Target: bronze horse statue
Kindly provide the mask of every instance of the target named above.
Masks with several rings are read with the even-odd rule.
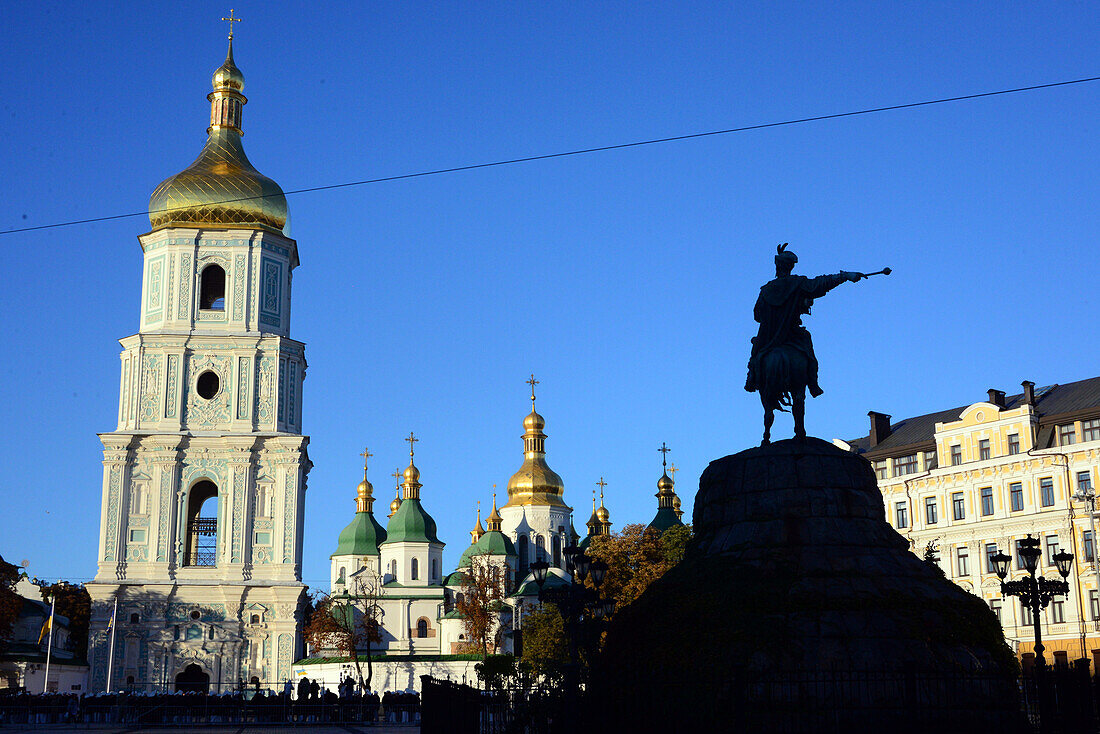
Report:
[[[806,391],[816,398],[823,392],[818,384],[818,366],[810,334],[801,322],[802,316],[809,314],[813,301],[845,281],[855,282],[876,274],[890,275],[890,268],[868,274],[847,271],[813,278],[791,274],[798,257],[785,244],[778,246],[775,258],[776,277],[762,287],[754,309],[754,318],[760,325],[757,336],[753,338],[745,390],[758,392],[765,412],[762,446],[769,443],[776,410],[785,411],[789,407],[794,419],[796,440],[805,438],[804,416]]]

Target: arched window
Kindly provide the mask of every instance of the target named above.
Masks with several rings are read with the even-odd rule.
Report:
[[[346,583],[346,567],[340,567],[337,582],[341,584]]]
[[[218,264],[211,264],[202,269],[200,280],[200,309],[211,310],[224,310],[225,283],[226,279],[225,272]]]
[[[438,559],[431,559],[431,580],[438,580]]]
[[[560,535],[555,534],[552,538],[551,543],[552,547],[553,563],[555,567],[561,567],[561,560],[562,552],[561,539]]]
[[[130,676],[127,676],[126,682],[128,686],[132,686],[135,682],[135,677],[132,675],[128,675]]]
[[[527,535],[521,535],[518,540],[518,555],[519,575],[521,579],[527,575],[529,568],[529,543]]]
[[[458,593],[456,597],[456,604],[462,604],[464,601],[464,594],[462,593]]]
[[[537,535],[535,539],[536,553],[536,560],[544,560],[546,556],[545,539],[542,535]]]
[[[420,618],[416,624],[416,634],[417,638],[428,638],[428,631],[429,627],[428,622],[425,618]]]
[[[140,620],[140,617],[138,613],[131,613],[130,618],[130,624],[138,624]]]
[[[256,624],[260,624],[260,615],[258,614],[252,614],[250,617],[250,623],[256,625]]]
[[[411,561],[411,569],[410,580],[419,580],[419,568],[418,559],[414,558]]]
[[[188,507],[186,515],[186,543],[183,566],[216,566],[218,499],[218,488],[211,480],[202,480],[191,488],[188,499]]]
[[[392,558],[390,566],[390,574],[395,581],[397,578],[397,560]]]

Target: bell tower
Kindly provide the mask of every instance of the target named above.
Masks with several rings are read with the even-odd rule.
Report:
[[[276,685],[288,679],[299,644],[303,507],[309,463],[302,428],[302,386],[306,370],[304,344],[290,337],[292,271],[299,265],[297,243],[286,235],[287,203],[280,186],[253,168],[242,147],[244,77],[234,63],[232,32],[225,62],[214,72],[208,138],[198,158],[189,167],[158,185],[149,202],[151,231],[139,237],[144,257],[139,333],[122,339],[117,430],[99,435],[104,447],[101,517],[96,578],[88,587],[93,599],[89,652],[93,690],[116,690],[129,684],[140,690],[175,690],[180,681],[193,688],[205,679],[210,691],[236,689],[239,681]]]

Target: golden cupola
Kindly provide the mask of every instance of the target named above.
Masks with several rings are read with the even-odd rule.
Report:
[[[480,502],[478,502],[477,515],[477,521],[473,530],[471,530],[471,544],[476,544],[485,533],[486,531],[482,523],[480,511]]]
[[[243,107],[247,101],[243,94],[244,78],[233,59],[233,38],[231,33],[226,61],[215,71],[212,81],[213,91],[207,96],[211,104],[210,125],[207,131],[208,138],[198,158],[186,169],[162,182],[151,195],[149,206],[150,223],[153,230],[174,226],[194,227],[199,226],[260,228],[282,232],[287,222],[287,205],[285,195],[277,183],[258,172],[248,160],[241,141]]]
[[[524,461],[521,467],[511,478],[507,486],[508,500],[504,507],[528,505],[567,507],[563,500],[564,484],[560,476],[547,465],[545,458],[545,420],[535,409],[534,385],[538,383],[533,377],[528,381],[532,386],[532,411],[524,418]]]

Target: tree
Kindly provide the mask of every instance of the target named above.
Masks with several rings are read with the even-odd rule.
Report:
[[[552,678],[559,676],[563,668],[569,661],[569,652],[565,636],[564,621],[556,605],[550,604],[539,604],[523,614],[523,631],[522,660],[528,663],[535,673]]]
[[[491,642],[494,654],[500,645],[501,628],[499,622],[499,613],[509,590],[510,568],[507,563],[494,561],[485,556],[473,556],[469,567],[463,570],[462,594],[456,604],[456,609],[462,616],[467,639],[479,649],[483,658],[488,656]]]
[[[692,537],[691,526],[674,526],[661,533],[640,524],[630,524],[623,527],[622,532],[594,537],[586,551],[588,556],[606,562],[609,568],[599,591],[615,601],[618,610],[635,601],[655,581],[680,562]],[[593,584],[590,576],[585,582],[590,588]]]
[[[314,650],[335,650],[351,658],[355,665],[360,688],[369,692],[373,676],[372,657],[372,644],[381,641],[381,607],[379,603],[381,592],[381,578],[369,569],[364,569],[351,576],[353,594],[330,595],[318,592],[310,618],[303,631],[305,638]],[[367,674],[364,680],[359,655],[360,649],[366,649]]]
[[[43,600],[47,602],[52,594],[56,599],[55,614],[69,618],[69,639],[74,653],[82,658],[86,658],[91,607],[91,597],[83,584],[72,584],[66,581],[60,581],[56,583],[40,587]]]
[[[5,648],[10,637],[12,629],[23,605],[23,599],[16,593],[14,589],[20,575],[20,568],[5,561],[0,556],[0,652]]]

